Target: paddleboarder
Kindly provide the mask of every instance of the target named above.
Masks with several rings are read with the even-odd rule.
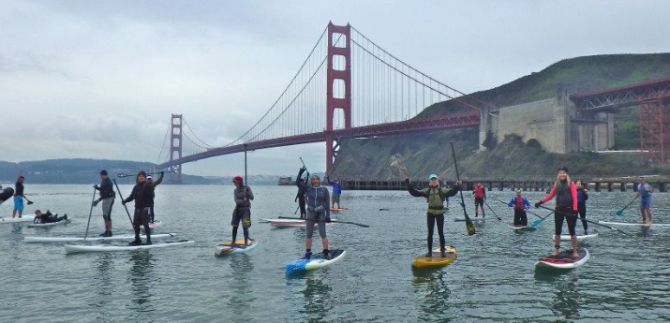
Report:
[[[133,219],[133,227],[135,234],[135,240],[129,243],[129,245],[134,246],[141,245],[140,232],[140,226],[144,226],[144,230],[146,235],[146,245],[151,245],[151,231],[149,227],[149,202],[153,197],[153,190],[151,189],[151,185],[147,185],[146,176],[146,171],[140,171],[136,177],[136,183],[131,193],[122,203],[125,204],[134,200],[135,202],[135,207]]]
[[[299,205],[300,215],[300,219],[304,219],[306,215],[305,201],[305,197],[306,189],[305,191],[306,183],[306,182],[309,177],[309,173],[306,173],[305,179],[304,179],[300,177],[296,179],[296,186],[298,187],[298,191],[294,200],[295,203],[296,201]]]
[[[330,259],[329,245],[326,230],[326,223],[331,222],[330,213],[330,194],[327,188],[321,185],[321,181],[318,175],[312,175],[310,178],[310,184],[303,184],[307,205],[305,243],[305,254],[304,259],[310,259],[312,255],[312,239],[315,225],[318,225],[319,234],[321,238],[323,249],[323,255],[324,259]],[[306,169],[304,166],[299,171],[297,178],[301,178]]]
[[[641,218],[642,224],[651,224],[652,222],[651,208],[652,196],[653,188],[646,182],[645,178],[641,176],[640,179],[640,183],[638,184],[636,197],[640,197],[640,208]]]
[[[584,235],[588,235],[588,223],[586,219],[586,202],[588,199],[588,189],[584,187],[583,183],[580,179],[576,181],[577,190],[578,210],[579,216],[583,225]]]
[[[24,202],[23,204],[25,198],[24,193],[24,182],[25,178],[21,175],[20,177],[19,175],[15,184],[14,195],[13,199],[14,203],[14,206],[12,214],[12,218],[15,218],[18,213],[18,218],[21,218],[23,213],[24,207]]]
[[[579,252],[575,230],[578,210],[577,189],[576,185],[571,180],[569,176],[567,167],[563,167],[558,170],[558,174],[555,182],[549,194],[540,201],[534,204],[536,208],[556,197],[556,204],[554,216],[555,224],[554,249],[551,255],[555,256],[559,254],[560,246],[560,238],[562,231],[563,220],[567,220],[569,231],[573,248],[572,252],[573,258],[579,258]]]
[[[35,214],[33,223],[52,223],[59,222],[63,220],[67,220],[68,218],[67,214],[64,214],[64,216],[60,217],[56,214],[52,214],[48,209],[46,213],[42,213],[41,210],[36,210],[34,214]]]
[[[514,208],[514,226],[527,226],[527,217],[526,210],[531,207],[530,202],[524,196],[523,198],[521,189],[516,189],[516,196],[514,197],[508,202],[508,206]]]
[[[426,198],[428,203],[427,218],[427,222],[428,234],[427,238],[428,252],[425,257],[432,257],[433,235],[436,222],[437,224],[440,246],[441,256],[446,257],[444,230],[444,206],[443,202],[446,197],[455,196],[461,188],[461,183],[459,180],[454,187],[450,189],[440,187],[439,177],[435,174],[429,175],[429,187],[424,189],[418,190],[410,183],[409,179],[405,179],[405,183],[408,191],[412,196]]]
[[[102,209],[105,231],[99,236],[106,237],[112,237],[112,225],[111,214],[113,205],[115,198],[115,194],[112,182],[108,175],[108,172],[105,170],[101,170],[99,174],[101,179],[100,185],[94,185],[94,188],[99,192],[100,198],[93,202],[94,208],[98,203],[102,201]]]
[[[249,240],[249,228],[251,225],[250,201],[254,200],[254,196],[250,188],[244,185],[243,179],[240,175],[233,178],[233,182],[235,186],[234,192],[235,208],[233,212],[231,224],[232,228],[232,240],[231,245],[236,245],[236,239],[239,223],[242,222],[244,237],[244,243],[245,247],[248,246]]]
[[[485,217],[485,212],[484,205],[486,196],[486,192],[485,188],[482,183],[477,183],[473,190],[474,199],[475,205],[475,217],[478,217],[478,212],[481,208],[482,216]]]
[[[341,183],[340,183],[339,179],[334,180],[336,181],[331,181],[329,176],[326,176],[326,178],[328,185],[332,186],[332,208],[336,209],[335,204],[337,204],[337,209],[341,209],[340,202],[340,198],[342,191]]]
[[[155,187],[162,183],[162,181],[164,177],[164,172],[160,172],[160,176],[158,180],[154,182],[152,176],[150,175],[147,176],[147,182],[149,186],[150,184],[151,195],[151,199],[148,201],[149,207],[150,222],[153,223],[155,222],[154,204],[155,192]]]

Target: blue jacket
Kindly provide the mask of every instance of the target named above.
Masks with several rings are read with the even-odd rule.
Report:
[[[328,185],[331,185],[333,188],[333,193],[336,194],[341,194],[342,190],[342,189],[341,185],[339,181],[334,181],[336,182],[331,181],[329,177],[326,177]]]
[[[524,197],[522,197],[523,201],[522,203],[524,209],[529,209],[531,206],[529,201]],[[516,208],[516,203],[517,197],[515,196],[509,201],[508,206],[514,208]]]

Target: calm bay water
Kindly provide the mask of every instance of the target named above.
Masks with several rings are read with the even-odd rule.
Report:
[[[489,215],[487,224],[477,226],[478,235],[466,237],[464,223],[452,221],[463,213],[454,202],[446,220],[446,240],[458,249],[458,258],[454,264],[438,271],[414,273],[410,265],[414,256],[425,251],[425,201],[403,192],[344,191],[342,205],[351,209],[338,215],[342,219],[370,224],[369,229],[338,223],[329,227],[331,249],[344,248],[349,252],[344,261],[301,278],[287,279],[284,274],[284,264],[303,255],[304,229],[275,229],[256,220],[293,215],[295,187],[253,186],[256,197],[252,210],[252,236],[261,242],[251,253],[221,258],[213,257],[214,245],[230,238],[230,215],[233,207],[231,186],[158,186],[156,203],[157,217],[165,222],[156,232],[178,232],[179,237],[196,240],[195,245],[135,252],[65,255],[62,245],[23,243],[24,235],[84,234],[92,188],[80,185],[28,185],[26,191],[36,203],[26,209],[30,212],[38,208],[69,215],[74,223],[48,230],[23,228],[18,233],[10,224],[0,224],[0,322],[33,322],[42,320],[52,322],[283,322],[424,321],[429,322],[460,321],[554,321],[558,320],[611,321],[670,321],[670,229],[625,229],[629,236],[599,227],[600,237],[585,244],[593,256],[586,265],[565,274],[536,275],[533,266],[537,258],[550,252],[553,220],[549,219],[535,232],[516,235],[507,227],[513,214],[493,198],[508,200],[512,192],[490,192],[489,203],[504,220],[499,222]],[[594,193],[589,200],[589,219],[622,220],[609,215],[611,211],[626,202],[634,193]],[[113,212],[114,234],[130,233],[130,224],[118,201]],[[654,207],[666,208],[655,212],[655,221],[669,223],[669,194],[655,194]],[[91,220],[91,233],[101,233],[102,221],[99,207]],[[2,216],[11,215],[11,201],[0,206]],[[630,211],[623,220],[637,220],[636,212]],[[527,193],[533,203],[540,197],[540,193]],[[321,251],[320,242],[316,238],[314,251]],[[131,186],[121,186],[125,195]]]

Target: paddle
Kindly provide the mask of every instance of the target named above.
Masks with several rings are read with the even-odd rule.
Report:
[[[113,179],[113,182],[116,188],[118,193],[121,200],[122,201],[124,200],[123,196],[117,183],[115,179]],[[131,218],[130,214],[125,203],[122,203],[123,206],[126,212],[128,217],[131,224],[131,226],[133,226],[133,222]]]
[[[486,201],[485,204],[488,208],[494,215],[500,222],[501,220],[501,219],[489,205]]]
[[[633,204],[633,202],[637,199],[639,195],[636,195],[634,198],[621,209],[616,211],[615,214],[618,216],[623,216],[623,214],[624,210],[628,208],[629,206]]]
[[[460,205],[461,204],[464,214],[464,216],[466,220],[466,227],[468,235],[474,235],[476,231],[475,232],[475,227],[473,223],[469,217],[467,213],[466,207],[464,202],[463,191],[461,187],[459,190],[461,201]],[[460,176],[458,168],[456,156],[454,147],[453,142],[450,142],[451,150],[457,179],[460,183]]]
[[[362,227],[369,228],[370,226],[368,225],[354,222],[337,220],[332,220],[332,223],[339,223],[356,225]],[[288,217],[280,216],[277,218],[284,219],[302,220],[306,220],[295,217]]]
[[[593,221],[586,219],[584,219],[586,222],[591,223],[595,225],[601,226],[609,229],[612,230],[618,231],[626,235],[628,235],[629,234],[620,229],[610,226],[602,224],[598,222]],[[556,211],[552,209],[541,205],[539,207],[544,209],[554,211],[554,212]],[[576,215],[570,214],[564,212],[560,212],[564,215],[569,216],[575,216],[576,218]]]
[[[120,173],[116,175],[118,176],[116,177],[120,178],[131,177],[136,176],[136,174],[130,174]],[[146,172],[147,175],[158,175],[161,173],[159,172]]]
[[[94,186],[93,192],[91,205],[88,219],[85,234],[84,240],[86,240],[89,231],[90,221],[92,215],[92,211],[94,207],[96,191],[95,187]]]

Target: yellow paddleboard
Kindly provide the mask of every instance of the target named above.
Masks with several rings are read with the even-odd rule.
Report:
[[[426,257],[425,255],[417,256],[414,260],[412,264],[413,268],[420,268],[439,267],[446,266],[452,263],[457,257],[456,249],[452,246],[446,246],[446,257],[442,257],[441,253],[439,248],[434,249],[433,252],[432,257]]]

